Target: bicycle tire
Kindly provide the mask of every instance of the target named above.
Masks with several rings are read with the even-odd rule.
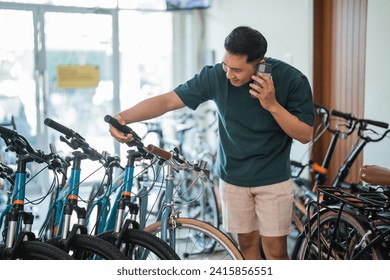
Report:
[[[24,241],[19,244],[17,248],[14,252],[15,255],[11,258],[6,258],[5,253],[5,245],[0,245],[0,260],[10,259],[14,260],[18,259],[39,260],[72,260],[73,258],[68,254],[62,250],[54,246],[38,241]]]
[[[319,223],[320,232],[318,232],[318,223],[315,216],[310,223],[310,228],[305,238],[303,239],[301,247],[299,251],[299,259],[304,260],[318,260],[322,259],[339,260],[344,260],[353,259],[353,251],[355,247],[360,244],[363,245],[370,242],[371,238],[370,234],[367,234],[371,228],[363,219],[345,210],[340,213],[331,210],[325,209],[319,215],[320,222]],[[363,254],[359,259],[364,260],[375,260],[382,259],[382,255],[378,249],[373,247]],[[318,234],[320,234],[321,243],[318,242]],[[339,224],[337,221],[339,214],[340,216]],[[331,208],[337,210],[337,206]]]
[[[172,237],[172,232],[176,237],[176,241],[178,241],[174,248],[181,259],[198,259],[205,260],[209,259],[218,260],[226,260],[230,259],[237,260],[242,260],[244,259],[240,251],[235,244],[225,233],[205,222],[189,218],[177,218],[169,220],[169,230]],[[156,222],[148,226],[143,229],[159,237],[161,236],[161,222]]]
[[[113,245],[96,236],[94,236],[83,234],[75,234],[69,241],[68,247],[66,248],[66,252],[70,254],[74,259],[79,260],[101,259],[110,260],[121,260],[126,259],[124,255]],[[46,241],[46,243],[53,245],[59,248],[64,249],[60,237],[56,237]]]
[[[136,229],[128,229],[125,234],[122,244],[120,244],[121,250],[128,259],[135,260],[153,260],[157,259],[164,260],[179,260],[180,258],[174,250],[166,243],[154,235],[148,232],[142,230]],[[113,231],[109,231],[98,235],[102,239],[112,244],[116,241],[113,235]]]

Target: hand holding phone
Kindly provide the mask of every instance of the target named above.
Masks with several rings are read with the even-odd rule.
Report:
[[[272,65],[267,63],[259,63],[256,68],[256,74],[258,77],[258,73],[262,73],[270,77],[272,72]],[[258,84],[255,80],[254,83],[258,85]],[[251,97],[256,98],[255,96],[251,95]]]
[[[272,70],[272,65],[267,63],[262,63],[258,64],[256,69],[256,73],[263,73],[268,76],[271,76]]]

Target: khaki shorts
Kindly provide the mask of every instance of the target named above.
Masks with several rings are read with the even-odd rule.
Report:
[[[223,225],[228,232],[233,233],[247,233],[259,230],[260,235],[273,237],[278,236],[285,236],[290,232],[291,228],[292,209],[293,199],[293,187],[291,179],[275,184],[257,187],[241,187],[229,184],[221,180],[219,181],[222,201],[222,209]]]

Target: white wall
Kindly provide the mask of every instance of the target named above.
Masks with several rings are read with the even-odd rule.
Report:
[[[239,0],[213,0],[212,7],[206,13],[206,49],[215,51],[215,62],[221,61],[224,53],[223,43],[225,38],[232,29],[240,25],[247,25],[260,31],[266,38],[268,42],[268,49],[267,56],[273,57],[286,61],[300,70],[312,81],[312,69],[313,61],[312,57],[313,49],[312,45],[313,39],[312,33],[313,23],[312,0]],[[294,141],[291,158],[298,160],[305,160],[307,157],[308,146]]]
[[[390,90],[389,83],[390,47],[390,39],[389,35],[390,19],[390,1],[386,0],[372,0],[368,2],[368,14],[366,56],[366,69],[365,92],[365,118],[384,121],[390,123]],[[364,164],[370,164],[381,165],[390,169],[390,140],[387,138],[378,143],[369,143],[364,150]]]

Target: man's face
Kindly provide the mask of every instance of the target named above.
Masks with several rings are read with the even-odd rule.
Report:
[[[255,73],[257,63],[247,63],[247,55],[236,55],[226,52],[223,58],[222,66],[224,71],[226,72],[226,76],[234,87],[239,87],[251,81],[252,80],[251,76]]]

